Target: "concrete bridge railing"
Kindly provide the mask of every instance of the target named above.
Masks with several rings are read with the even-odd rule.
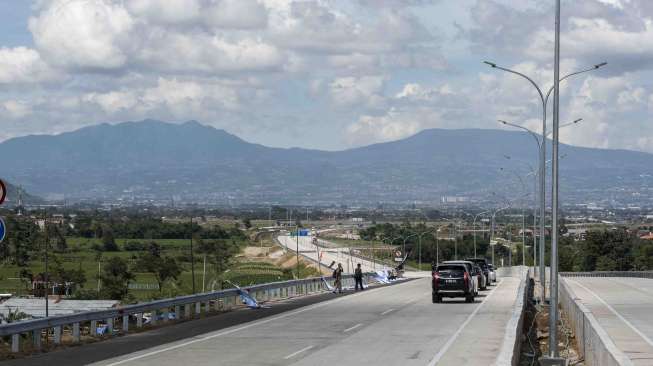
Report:
[[[649,278],[653,279],[653,271],[594,271],[592,272],[560,272],[560,276],[565,277],[620,277],[643,278]]]
[[[570,322],[578,343],[579,353],[585,358],[585,365],[592,366],[628,366],[633,365],[632,361],[617,347],[609,336],[599,323],[590,310],[585,306],[575,294],[573,290],[565,281],[563,277],[636,277],[653,278],[652,272],[580,272],[576,273],[561,273],[561,279],[559,282],[559,303],[562,310],[567,316]]]
[[[97,330],[99,322],[105,324],[107,336],[129,333],[131,325],[141,329],[145,326],[144,314],[150,313],[150,326],[170,322],[170,313],[174,314],[173,319],[191,319],[212,311],[225,311],[240,305],[238,292],[235,288],[219,291],[197,294],[130,305],[108,310],[83,312],[67,315],[22,321],[0,325],[0,340],[10,338],[11,352],[18,353],[24,348],[21,339],[31,339],[31,350],[41,350],[42,341],[52,336],[54,345],[62,344],[62,334],[64,327],[70,331],[73,344],[81,342],[81,329],[87,329],[90,337],[101,337]],[[243,287],[259,302],[302,296],[328,291],[323,284],[321,277],[279,282]],[[343,286],[354,286],[354,280],[352,275],[343,275]],[[373,274],[365,274],[368,281]],[[329,278],[327,280],[333,286],[333,279]]]
[[[497,277],[514,277],[520,279],[517,297],[512,310],[512,314],[506,326],[502,347],[499,355],[493,365],[518,365],[521,353],[521,341],[525,309],[528,303],[530,280],[530,272],[529,267],[521,266],[514,266],[510,267],[501,267],[497,269]]]

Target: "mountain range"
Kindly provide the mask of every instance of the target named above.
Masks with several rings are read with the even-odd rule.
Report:
[[[405,139],[335,152],[295,148],[273,148],[247,142],[227,132],[192,121],[180,124],[146,121],[96,125],[57,135],[34,135],[15,138],[0,143],[0,175],[39,196],[72,200],[127,201],[156,201],[177,200],[200,203],[314,203],[437,202],[443,196],[457,196],[480,199],[496,196],[514,196],[520,191],[533,189],[533,176],[527,176],[529,165],[536,166],[536,145],[528,133],[501,130],[463,129],[456,130],[428,129]],[[585,148],[561,144],[561,193],[573,201],[616,199],[653,204],[653,155],[637,151]]]

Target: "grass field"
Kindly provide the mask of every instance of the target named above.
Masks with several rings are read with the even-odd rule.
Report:
[[[96,244],[101,244],[101,240],[76,237],[70,237],[66,239],[69,249],[64,253],[51,253],[49,260],[51,272],[54,260],[59,260],[65,269],[81,269],[85,273],[86,281],[82,287],[86,289],[97,289],[98,262],[101,267],[110,257],[120,257],[133,264],[140,252],[123,250],[125,243],[132,241],[146,244],[153,241],[161,246],[162,255],[171,256],[176,258],[189,255],[190,249],[190,242],[186,239],[157,239],[153,240],[133,239],[115,239],[121,251],[115,252],[97,252],[91,248]],[[257,262],[248,266],[237,263],[230,271],[229,276],[234,282],[248,285],[256,283],[267,282],[290,279],[288,274],[284,274],[282,270],[272,264],[261,263]],[[156,298],[177,296],[192,293],[192,284],[191,263],[180,260],[183,270],[177,283],[166,284],[160,293],[158,290],[140,290],[134,289],[130,291],[136,300],[147,300]],[[32,286],[19,279],[19,274],[22,268],[14,265],[2,264],[0,268],[0,293],[11,293],[21,295],[28,295]],[[208,263],[204,284],[206,290],[217,289],[222,285]],[[202,291],[203,269],[202,255],[196,254],[195,269],[195,279],[196,291]],[[132,283],[143,284],[156,284],[156,278],[151,273],[141,273],[134,271],[135,279]],[[45,272],[44,261],[37,261],[33,260],[27,268],[34,274]],[[236,242],[242,246],[247,245],[246,241]],[[246,257],[238,260],[246,261]]]

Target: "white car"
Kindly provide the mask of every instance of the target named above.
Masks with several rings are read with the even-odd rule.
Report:
[[[497,282],[495,269],[494,268],[492,264],[488,264],[489,270],[489,280],[491,283],[495,283]]]

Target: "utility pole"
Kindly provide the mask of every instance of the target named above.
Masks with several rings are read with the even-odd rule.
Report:
[[[49,303],[48,299],[49,285],[48,261],[49,243],[49,236],[47,224],[47,211],[44,215],[44,219],[45,241],[45,271],[44,275],[45,285],[45,318],[49,317]]]
[[[295,231],[296,239],[296,271],[297,277],[299,280],[299,229],[298,225],[294,225],[296,226],[296,233]]]
[[[191,212],[190,221],[190,248],[191,264],[192,286],[192,293],[194,294],[196,293],[195,278],[194,258],[193,245],[193,219],[192,214]]]
[[[525,241],[525,221],[524,210],[522,207],[522,265],[525,266],[525,256],[526,258],[525,252],[526,248]]]

